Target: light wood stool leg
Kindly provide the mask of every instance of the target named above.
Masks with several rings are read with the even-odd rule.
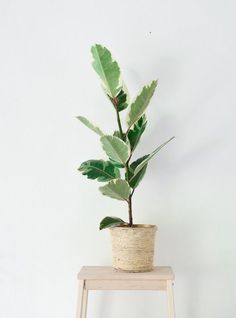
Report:
[[[167,293],[168,309],[168,318],[175,318],[175,309],[174,300],[173,285],[173,281],[171,280],[167,280]]]
[[[88,292],[85,288],[85,282],[84,280],[80,280],[79,283],[78,299],[77,303],[77,307],[76,318],[86,318],[87,308],[87,304]]]
[[[83,301],[82,312],[82,316],[80,317],[85,318],[86,318],[87,313],[87,309],[88,295],[88,290],[84,288],[83,293]]]

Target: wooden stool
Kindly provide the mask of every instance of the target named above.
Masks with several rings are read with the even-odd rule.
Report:
[[[168,314],[168,318],[175,318],[175,314],[173,288],[174,274],[171,268],[166,266],[157,267],[156,266],[152,272],[142,273],[129,273],[117,271],[111,267],[95,266],[84,266],[78,274],[79,284],[79,295],[77,309],[77,314],[76,318],[86,318],[88,293],[89,290],[162,290],[167,291]]]

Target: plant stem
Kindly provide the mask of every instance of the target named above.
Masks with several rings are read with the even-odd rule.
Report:
[[[134,188],[133,190],[129,196],[127,203],[128,201],[128,206],[129,222],[129,226],[131,227],[133,226],[133,222],[132,207],[132,197],[134,192]],[[126,175],[128,175],[129,167],[129,162],[131,158],[132,153],[126,163],[125,167],[126,173]]]
[[[132,194],[130,194],[128,201],[128,206],[129,220],[129,226],[131,227],[133,226],[133,222],[132,209]]]
[[[117,121],[119,129],[120,134],[123,141],[126,141],[124,139],[122,127],[120,118],[118,110],[116,108]]]
[[[112,100],[114,106],[116,111],[116,116],[119,130],[122,140],[125,141],[125,137],[123,133],[121,122],[119,113],[118,108],[118,104],[117,104],[118,102],[116,97],[115,96]]]
[[[123,132],[120,117],[118,109],[117,100],[116,96],[114,99],[113,97],[113,103],[115,107],[116,111],[117,122],[118,124],[120,134],[123,141],[125,142],[127,137],[128,131],[128,129],[125,135]],[[127,203],[128,203],[129,224],[130,227],[134,226],[133,225],[132,205],[132,197],[134,192],[134,188],[133,190],[129,196]],[[129,167],[129,162],[131,158],[132,154],[132,151],[130,155],[130,156],[125,165],[126,176],[127,175],[128,177]]]

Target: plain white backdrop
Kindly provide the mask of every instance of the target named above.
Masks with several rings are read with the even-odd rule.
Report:
[[[104,157],[97,136],[79,123],[75,116],[83,115],[98,123],[105,131],[112,132],[115,124],[115,113],[101,90],[99,81],[91,66],[90,46],[95,43],[101,43],[110,49],[122,68],[124,78],[133,97],[144,84],[155,78],[159,80],[157,91],[148,109],[148,125],[137,152],[137,157],[149,153],[159,144],[174,135],[176,139],[164,149],[150,164],[145,178],[134,196],[134,217],[136,223],[154,223],[158,225],[156,265],[173,265],[176,275],[175,297],[177,318],[236,318],[236,281],[235,277],[236,255],[235,214],[236,210],[235,89],[236,62],[235,23],[236,4],[233,0],[175,0],[117,1],[43,0],[39,1],[21,0],[1,0],[0,8],[0,195],[0,318],[74,318],[77,288],[76,274],[82,265],[110,265],[111,259],[109,231],[98,232],[98,224],[105,215],[128,216],[124,203],[101,196],[97,189],[99,184],[85,178],[76,171],[83,160]],[[166,317],[165,295],[157,292],[91,292],[88,318],[137,318]]]

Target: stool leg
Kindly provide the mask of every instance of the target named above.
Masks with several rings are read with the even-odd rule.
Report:
[[[77,303],[77,307],[76,318],[86,318],[87,306],[88,291],[85,288],[85,282],[84,280],[80,280],[79,283],[78,299]]]
[[[167,293],[168,309],[168,318],[175,318],[175,310],[174,299],[173,286],[173,282],[172,280],[168,280],[167,283]]]
[[[84,288],[83,293],[83,303],[82,312],[82,316],[80,317],[85,318],[86,318],[87,313],[87,309],[88,295],[88,290]]]

